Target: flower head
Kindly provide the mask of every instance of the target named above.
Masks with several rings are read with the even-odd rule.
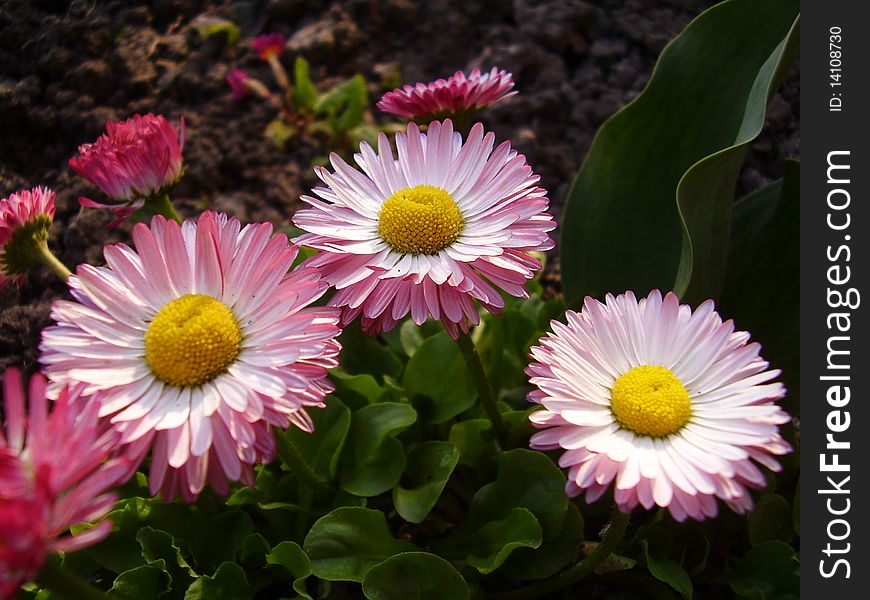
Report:
[[[505,305],[497,287],[518,297],[528,297],[524,284],[542,264],[528,252],[547,250],[554,245],[547,233],[556,227],[547,209],[546,191],[536,185],[538,178],[520,155],[506,141],[493,150],[494,135],[475,124],[465,144],[448,121],[431,123],[426,135],[411,123],[407,134],[397,133],[398,161],[394,157],[386,136],[380,134],[377,154],[365,141],[355,159],[365,173],[358,172],[334,154],[330,157],[335,173],[319,167],[316,174],[328,186],[313,189],[318,198],[302,197],[312,208],[297,212],[293,222],[307,233],[294,241],[321,251],[304,264],[319,268],[327,280],[338,289],[330,303],[344,308],[343,323],[362,315],[363,328],[371,334],[392,329],[408,312],[419,325],[430,316],[441,320],[454,337],[480,321],[474,299],[494,313]]]
[[[29,402],[27,407],[20,371],[9,368],[3,378],[5,433],[0,426],[0,524],[0,598],[10,597],[19,586],[35,577],[49,552],[76,550],[93,544],[107,536],[112,526],[107,520],[75,536],[64,534],[71,526],[100,519],[111,509],[116,497],[106,491],[123,480],[130,467],[126,459],[111,456],[119,435],[98,420],[98,404],[81,400],[78,388],[62,388],[50,413],[43,378],[37,375],[30,379]]]
[[[463,72],[459,71],[446,80],[442,79],[426,84],[419,82],[414,86],[408,85],[385,94],[376,106],[381,110],[408,119],[422,122],[475,112],[516,93],[510,91],[515,84],[510,73],[495,67],[491,71],[482,74],[478,68],[473,69],[467,78]]]
[[[182,176],[182,151],[184,143],[185,129],[183,118],[178,129],[163,116],[149,115],[136,115],[122,122],[107,122],[106,131],[95,143],[80,145],[79,155],[69,160],[70,167],[98,187],[113,201],[140,206],[145,198],[162,192]],[[86,199],[86,206],[103,206]]]
[[[82,265],[68,283],[77,302],[57,301],[51,314],[59,323],[43,332],[41,361],[51,382],[50,393],[70,382],[82,382],[85,394],[98,394],[101,416],[109,417],[131,456],[140,459],[151,449],[150,487],[168,499],[178,495],[192,502],[208,481],[217,492],[227,494],[229,481],[253,482],[252,464],[270,461],[276,453],[272,427],[292,424],[309,431],[313,423],[302,407],[323,405],[323,398],[332,388],[325,375],[337,362],[338,310],[308,306],[329,287],[314,268],[298,268],[287,274],[298,250],[282,235],[274,235],[271,224],[240,225],[238,220],[207,211],[195,221],[189,220],[180,226],[157,215],[149,227],[141,223],[132,229],[136,251],[123,244],[105,247],[106,268]]]
[[[567,311],[567,325],[552,321],[553,330],[530,352],[535,361],[526,370],[536,388],[528,398],[544,407],[530,416],[532,423],[543,430],[531,437],[531,448],[543,450],[565,449],[558,463],[569,470],[566,492],[573,497],[582,493],[589,503],[597,499],[614,484],[614,500],[624,513],[640,504],[648,509],[656,505],[668,509],[679,522],[689,517],[699,520],[717,515],[717,497],[740,514],[753,506],[748,488],[763,488],[767,480],[755,462],[776,471],[781,468],[773,456],[788,453],[792,447],[778,434],[778,426],[791,418],[775,401],[785,396],[784,386],[771,381],[780,374],[759,356],[760,344],[749,342],[749,333],[736,331],[732,321],[722,321],[709,300],[693,311],[670,292],[664,298],[655,290],[639,302],[631,292],[615,297],[608,294],[605,305],[588,297],[581,312]]]
[[[258,53],[260,60],[268,60],[270,56],[280,57],[285,49],[287,41],[286,37],[279,33],[274,33],[257,36],[252,42],[252,47]]]
[[[243,99],[248,94],[248,90],[245,84],[250,78],[246,72],[237,68],[232,69],[227,77],[227,81],[232,89],[232,92],[234,99],[239,100]]]
[[[55,213],[55,193],[44,187],[36,187],[31,190],[22,190],[0,200],[0,290],[10,281],[20,279],[22,274],[37,261],[35,253],[37,245],[45,243],[48,237],[48,231]]]

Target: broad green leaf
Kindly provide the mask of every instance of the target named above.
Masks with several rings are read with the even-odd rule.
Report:
[[[387,389],[380,385],[372,375],[366,374],[351,375],[345,372],[340,367],[330,371],[330,377],[336,386],[335,395],[347,400],[351,395],[356,397],[352,404],[361,405],[366,403],[371,404],[381,401],[388,393]]]
[[[264,135],[277,149],[282,150],[286,149],[287,144],[292,137],[296,134],[296,130],[281,119],[273,119],[266,127],[264,131]]]
[[[423,341],[409,361],[404,374],[403,385],[410,392],[426,397],[416,400],[415,404],[423,420],[433,423],[440,423],[448,420],[470,408],[475,403],[476,395],[474,386],[459,348],[446,332],[442,332]]]
[[[271,546],[267,540],[259,533],[255,532],[247,536],[244,540],[238,553],[239,563],[245,567],[254,568],[260,568],[266,564],[266,558],[270,551]]]
[[[583,538],[583,518],[576,505],[569,503],[565,520],[557,536],[551,540],[544,542],[538,549],[520,548],[514,551],[501,567],[499,571],[504,577],[521,580],[531,580],[544,579],[554,575],[567,565],[577,559]]]
[[[469,599],[470,595],[467,585],[462,577],[450,563],[434,554],[423,552],[408,552],[398,554],[371,568],[367,573],[363,581],[363,592],[368,600],[440,600],[444,599],[457,600]]]
[[[465,542],[468,551],[467,562],[483,574],[490,573],[502,565],[514,550],[521,548],[538,548],[542,542],[542,528],[531,512],[523,508],[512,508],[503,519],[490,522],[474,532]]]
[[[789,544],[794,537],[794,531],[792,521],[792,509],[787,500],[779,495],[774,494],[760,500],[753,511],[748,516],[748,529],[750,542],[755,546],[770,540],[779,540]]]
[[[247,513],[236,510],[229,510],[204,519],[192,534],[189,541],[189,549],[194,559],[197,572],[202,573],[213,573],[222,563],[234,560],[236,550],[253,530],[253,524]]]
[[[390,489],[398,482],[404,469],[406,462],[402,444],[394,437],[416,421],[416,413],[410,405],[384,402],[366,407],[354,412],[346,444],[342,456],[342,467],[340,476],[341,488],[350,493],[361,496],[374,496]]]
[[[298,595],[306,600],[313,600],[306,590],[305,581],[312,573],[312,569],[310,561],[307,556],[299,545],[291,541],[283,541],[274,547],[270,553],[266,558],[267,563],[273,565],[280,565],[289,571],[294,578],[293,585],[293,589]]]
[[[224,562],[218,568],[213,576],[204,576],[199,578],[192,583],[184,596],[184,600],[248,600],[252,597],[250,587],[244,571],[239,565],[233,562]],[[141,598],[149,598],[152,596],[141,596]]]
[[[735,204],[731,235],[726,283],[718,308],[721,314],[734,319],[738,329],[752,332],[753,340],[762,344],[762,356],[775,367],[783,370],[783,379],[789,392],[785,402],[793,409],[797,410],[800,391],[799,370],[799,302],[800,261],[799,217],[800,199],[799,189],[800,165],[795,161],[786,161],[784,178],[746,197]]]
[[[224,34],[229,45],[233,45],[239,40],[239,29],[237,25],[231,21],[217,16],[202,14],[195,18],[190,25],[195,30],[204,38],[208,38],[217,35]]]
[[[692,600],[693,588],[691,580],[683,567],[678,563],[668,558],[656,556],[649,551],[648,541],[644,540],[641,543],[647,567],[652,575],[661,581],[668,584],[682,596],[686,600]]]
[[[363,114],[368,105],[368,93],[364,79],[361,75],[357,75],[352,78],[338,84],[320,96],[314,109],[316,113],[327,115],[336,135],[345,132],[359,125],[362,121]]]
[[[407,521],[414,523],[422,522],[437,502],[459,458],[459,452],[452,443],[440,441],[427,441],[417,446],[408,453],[404,477],[405,484],[400,484],[393,488],[393,501],[398,514]]]
[[[393,555],[403,552],[417,550],[412,544],[393,538],[387,527],[384,512],[363,508],[345,507],[335,510],[316,521],[305,538],[303,547],[311,562],[312,571],[317,577],[330,581],[351,581],[362,582],[369,569]]]
[[[293,102],[298,111],[305,113],[310,112],[314,109],[317,100],[317,92],[310,78],[308,62],[301,56],[295,58],[294,67],[294,87],[292,93]]]
[[[738,596],[764,600],[797,600],[800,595],[800,572],[798,558],[793,548],[783,542],[774,540],[762,543],[754,547],[741,558],[734,570],[727,574],[727,580],[731,588]]]
[[[412,357],[423,343],[425,339],[423,333],[422,328],[415,323],[411,319],[407,319],[399,328],[399,332],[401,345],[404,351],[408,357]]]
[[[146,526],[140,529],[135,537],[141,546],[143,558],[150,564],[161,562],[171,579],[171,587],[177,592],[186,589],[196,574],[183,557],[180,550],[169,533]]]
[[[112,588],[106,593],[106,597],[116,600],[139,600],[143,598],[157,598],[169,589],[171,579],[162,561],[158,560],[152,564],[140,566],[122,573],[115,579]]]
[[[350,411],[338,397],[330,395],[325,398],[326,406],[322,409],[308,409],[308,413],[313,420],[315,429],[313,433],[307,433],[295,427],[291,427],[285,432],[278,434],[284,436],[291,441],[318,475],[326,480],[332,479],[335,475],[340,455],[345,443],[350,426]]]
[[[531,342],[537,340],[538,327],[534,319],[527,316],[516,308],[505,308],[498,317],[488,320],[479,341],[476,345],[486,368],[488,376],[495,392],[501,397],[500,391],[523,387],[523,393],[528,386],[528,378],[523,371],[528,365],[528,353]]]
[[[757,134],[763,121],[767,97],[792,57],[799,6],[798,0],[726,0],[703,13],[666,47],[644,92],[601,127],[569,193],[561,234],[561,262],[563,290],[572,301],[588,294],[595,296],[631,289],[643,296],[652,288],[672,289],[683,254],[683,233],[678,204],[688,225],[688,242],[679,287],[686,289],[694,273],[707,278],[692,285],[691,294],[721,285],[728,228],[736,171],[740,163],[735,157]]]
[[[342,369],[349,374],[371,374],[377,379],[387,375],[398,377],[402,369],[402,363],[396,355],[388,348],[362,332],[357,322],[344,328],[339,340],[342,346]]]
[[[459,463],[469,467],[479,468],[495,459],[498,449],[491,423],[488,419],[474,419],[457,422],[450,428],[449,441],[456,446],[460,453]]]

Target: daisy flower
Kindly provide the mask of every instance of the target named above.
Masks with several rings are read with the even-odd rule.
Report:
[[[255,224],[241,228],[239,220],[209,211],[181,225],[156,215],[149,226],[137,223],[132,233],[136,251],[122,244],[105,247],[106,268],[81,265],[69,284],[76,301],[57,301],[51,315],[59,323],[43,331],[41,360],[54,393],[69,382],[83,382],[85,394],[98,394],[101,417],[109,417],[132,457],[139,460],[151,449],[150,490],[169,500],[177,495],[192,502],[208,481],[220,494],[227,494],[230,480],[253,484],[252,464],[272,460],[276,450],[272,426],[285,427],[291,424],[310,432],[314,425],[302,407],[323,405],[323,397],[332,389],[326,371],[337,364],[338,310],[308,306],[329,287],[314,268],[300,268],[287,273],[298,252],[283,235],[273,235],[272,224]]]
[[[408,85],[385,94],[377,104],[378,109],[406,119],[423,122],[476,112],[500,100],[516,94],[510,90],[515,86],[511,74],[495,67],[491,71],[482,74],[479,68],[473,69],[468,77],[460,70],[446,80],[442,79],[426,84],[419,82],[414,86]]]
[[[179,180],[183,173],[182,152],[184,144],[185,128],[183,118],[178,129],[163,116],[148,115],[136,115],[122,122],[107,122],[106,131],[95,143],[80,145],[79,155],[69,160],[70,167],[100,189],[112,200],[127,205],[121,207],[99,203],[87,198],[78,199],[83,206],[92,207],[111,208],[119,216],[115,223],[125,219],[142,206],[149,197],[165,194],[167,188]]]
[[[43,262],[64,278],[69,275],[68,271],[49,250],[47,244],[49,229],[55,213],[55,193],[46,187],[36,187],[31,190],[22,190],[0,200],[0,290],[11,281],[19,282],[26,270],[39,262]]]
[[[739,514],[754,506],[748,488],[763,488],[767,481],[755,462],[777,472],[780,467],[774,456],[792,451],[777,429],[791,418],[775,401],[785,396],[783,385],[773,381],[780,373],[759,356],[760,344],[749,342],[749,333],[736,331],[731,320],[723,322],[709,300],[693,311],[670,292],[663,298],[657,290],[638,302],[631,292],[615,297],[608,295],[604,304],[588,297],[581,312],[567,311],[567,324],[552,321],[553,330],[530,352],[535,361],[526,370],[535,389],[528,399],[544,407],[529,417],[542,430],[531,437],[531,448],[542,450],[564,449],[559,464],[569,469],[566,491],[569,496],[584,494],[587,502],[596,501],[613,483],[615,503],[626,514],[639,504],[648,509],[656,505],[668,509],[678,521],[716,516],[718,497]]]
[[[390,330],[408,313],[420,325],[430,316],[441,320],[454,338],[480,320],[474,299],[495,314],[505,305],[497,287],[514,296],[529,297],[523,285],[543,265],[529,253],[553,248],[548,232],[556,228],[548,209],[546,191],[536,185],[539,179],[507,140],[493,150],[495,136],[476,123],[465,142],[448,121],[431,123],[425,135],[413,124],[396,136],[397,160],[384,133],[379,136],[378,154],[364,141],[355,159],[364,172],[357,171],[333,153],[330,158],[335,173],[319,167],[315,173],[327,186],[312,190],[319,198],[302,196],[311,208],[297,212],[293,222],[307,233],[293,241],[321,251],[304,264],[317,267],[337,290],[329,304],[342,307],[344,324],[362,315],[362,326],[370,335]]]
[[[10,598],[20,585],[34,579],[50,552],[77,550],[92,545],[106,537],[112,528],[108,519],[74,536],[65,534],[71,526],[98,520],[112,508],[116,496],[105,491],[123,481],[130,468],[126,458],[110,457],[116,445],[118,435],[98,419],[98,407],[95,402],[82,401],[79,387],[61,389],[50,413],[45,392],[45,379],[38,375],[30,379],[28,404],[20,371],[10,368],[3,376],[5,431],[0,427],[0,572],[0,598]]]

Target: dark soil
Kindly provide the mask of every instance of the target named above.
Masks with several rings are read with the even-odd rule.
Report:
[[[191,215],[206,206],[236,215],[244,221],[271,220],[279,227],[288,226],[299,197],[316,181],[309,164],[326,149],[319,139],[296,139],[281,153],[262,138],[263,128],[275,116],[269,107],[255,100],[233,101],[224,77],[236,65],[269,82],[268,70],[247,44],[247,38],[265,32],[281,32],[291,38],[292,51],[310,59],[314,81],[325,86],[359,72],[367,78],[373,103],[398,70],[400,82],[427,81],[475,66],[498,66],[513,72],[519,94],[483,115],[485,123],[525,154],[549,191],[555,212],[560,213],[570,183],[600,124],[642,90],[664,45],[710,3],[698,0],[630,1],[530,0],[345,0],[332,3],[313,0],[245,0],[211,3],[193,0],[115,1],[5,0],[0,3],[0,196],[36,185],[47,185],[57,191],[57,216],[50,245],[66,264],[101,263],[102,245],[128,239],[128,225],[108,231],[109,211],[78,208],[77,196],[102,197],[66,166],[79,144],[95,140],[108,120],[124,119],[135,113],[159,113],[187,122],[186,175],[173,194],[182,214]],[[49,303],[64,294],[64,287],[50,273],[35,269],[20,290],[11,285],[0,293],[0,369],[15,362],[34,367],[40,328],[49,324]],[[797,69],[769,108],[767,130],[751,151],[738,188],[742,194],[780,176],[784,158],[799,156]],[[227,17],[242,25],[243,41],[231,47],[219,36],[203,40],[190,26],[190,22],[202,13]]]

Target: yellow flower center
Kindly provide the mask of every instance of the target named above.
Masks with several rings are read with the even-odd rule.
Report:
[[[611,393],[611,409],[619,424],[637,434],[655,437],[662,437],[678,432],[688,421],[691,415],[691,401],[688,392],[679,379],[668,369],[662,366],[638,366],[619,377],[614,384]]]
[[[209,381],[226,370],[238,355],[242,336],[238,323],[229,308],[219,301],[201,294],[186,294],[164,305],[153,319],[145,335],[146,360],[157,377],[167,383],[177,386],[197,386]]]
[[[429,185],[418,185],[413,187],[399,190],[384,202],[379,215],[378,231],[384,241],[393,249],[404,254],[435,254],[452,243],[459,237],[464,225],[462,215],[457,205],[449,193],[444,189]]]

